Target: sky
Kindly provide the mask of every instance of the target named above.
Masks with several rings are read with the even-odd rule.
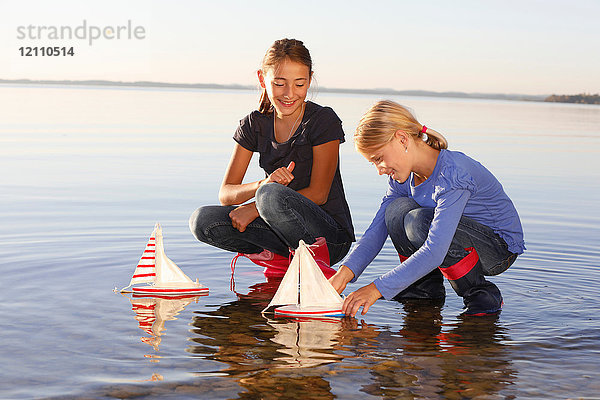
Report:
[[[302,40],[311,52],[317,86],[339,88],[449,91],[542,95],[600,93],[600,0],[443,0],[301,1],[295,1],[113,0],[0,0],[0,79],[150,81],[179,83],[256,84],[256,71],[267,48],[277,39],[288,37]],[[73,47],[74,56],[22,56],[20,47]],[[75,32],[80,26],[79,37],[67,37],[67,28]],[[89,40],[98,31],[101,37]]]

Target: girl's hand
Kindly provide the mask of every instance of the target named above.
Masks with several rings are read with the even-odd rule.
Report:
[[[340,295],[346,287],[348,283],[354,278],[354,274],[349,268],[344,265],[342,265],[338,270],[329,280],[331,284]]]
[[[232,224],[234,228],[241,232],[244,232],[249,224],[259,216],[258,211],[254,202],[252,203],[246,204],[238,207],[229,213],[229,217],[231,218]]]
[[[279,183],[286,186],[295,178],[292,172],[295,166],[295,164],[292,160],[287,167],[281,167],[276,170],[267,177],[261,184],[262,185],[273,182]]]
[[[381,294],[373,282],[368,285],[361,288],[356,291],[349,294],[345,299],[342,308],[342,312],[346,315],[354,317],[362,305],[363,309],[360,315],[365,315],[372,304],[380,298]]]

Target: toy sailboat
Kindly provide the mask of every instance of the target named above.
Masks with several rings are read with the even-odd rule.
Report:
[[[288,269],[282,280],[278,289],[270,303],[263,312],[272,306],[283,305],[274,309],[275,315],[310,317],[343,317],[342,308],[343,300],[326,278],[313,257],[309,248],[304,241],[300,240],[298,249],[296,251]]]
[[[120,290],[122,293],[132,286],[141,283],[150,283],[150,285],[135,287],[131,288],[134,294],[173,296],[196,294],[196,295],[207,294],[208,288],[197,282],[191,280],[174,262],[167,257],[164,251],[162,232],[161,226],[157,222],[128,286]]]

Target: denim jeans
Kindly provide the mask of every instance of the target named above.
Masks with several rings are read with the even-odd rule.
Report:
[[[296,249],[300,240],[304,240],[307,244],[313,244],[318,237],[324,237],[327,243],[331,266],[341,260],[349,250],[352,242],[347,232],[328,214],[312,201],[293,190],[278,183],[270,183],[260,187],[255,194],[256,205],[260,216],[250,223],[243,233],[233,227],[229,214],[237,206],[205,206],[198,209],[192,214],[189,221],[190,229],[199,241],[230,251],[244,253],[259,253],[265,249],[286,257],[289,255],[289,248]]]
[[[442,265],[446,267],[453,265],[469,254],[465,249],[471,247],[476,249],[485,275],[496,275],[507,269],[515,260],[518,255],[509,251],[506,242],[488,226],[479,223],[470,218],[463,216],[460,220],[457,229]],[[408,257],[423,245],[427,237],[430,225],[434,215],[434,209],[422,207],[411,198],[398,198],[387,206],[385,217],[388,232],[397,251],[404,256]]]

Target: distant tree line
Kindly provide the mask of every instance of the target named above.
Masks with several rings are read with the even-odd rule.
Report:
[[[583,94],[571,95],[552,95],[547,97],[544,101],[549,102],[576,103],[583,104],[600,104],[600,94],[587,94]]]

